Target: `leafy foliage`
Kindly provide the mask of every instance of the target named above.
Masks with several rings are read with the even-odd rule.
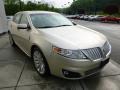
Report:
[[[119,13],[116,11],[119,11],[120,5],[120,0],[74,0],[74,1],[70,7],[69,8],[65,8],[63,11],[64,13],[71,14],[85,14],[83,13],[91,14],[95,13],[96,15],[96,12],[100,12],[105,10],[105,14],[106,13],[110,14]],[[112,6],[108,8],[113,8],[115,8],[111,10],[114,10],[110,12],[112,13],[109,12],[106,12],[105,8],[109,7],[107,6]],[[81,11],[82,9],[82,13]],[[114,7],[113,6],[114,4]]]
[[[5,0],[5,6],[6,14],[9,15],[13,15],[18,12],[21,11],[35,10],[39,10],[52,11],[59,12],[59,9],[57,9],[52,6],[51,7],[47,4],[43,4],[40,2],[37,3],[37,4],[30,1],[29,1],[26,3],[25,3],[20,0]]]
[[[106,8],[104,10],[105,13],[111,14],[115,14],[119,12],[119,10],[118,6],[114,5],[110,5],[106,6]]]

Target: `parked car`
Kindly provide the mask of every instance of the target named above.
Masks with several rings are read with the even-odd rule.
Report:
[[[13,17],[14,16],[6,16],[6,17],[8,21],[12,21]]]
[[[75,16],[73,15],[68,15],[66,17],[69,19],[71,19]]]
[[[101,18],[105,16],[102,15],[89,15],[88,18],[89,21],[100,21]]]
[[[119,19],[115,18],[117,17],[109,16],[105,16],[101,18],[100,21],[102,21],[106,22],[111,21],[119,23]]]
[[[102,34],[96,31],[87,28],[80,25],[73,24],[72,22],[63,16],[59,14],[54,12],[42,11],[22,11],[24,12],[19,12],[15,15],[13,20],[11,23],[11,28],[9,31],[9,36],[11,45],[13,46],[17,45],[25,54],[32,58],[33,61],[36,69],[39,74],[43,76],[50,74],[50,73],[57,76],[68,79],[78,79],[86,77],[94,74],[100,71],[109,61],[110,56],[111,52],[111,46],[108,41],[106,37]]]
[[[10,21],[14,20],[13,19],[13,16],[6,16],[8,29],[10,28]]]
[[[75,16],[71,19],[80,19],[80,16],[78,15],[73,15]]]
[[[95,19],[95,15],[89,15],[88,18],[89,21],[93,21]]]
[[[88,16],[90,15],[84,15],[84,20],[88,20]]]
[[[96,15],[94,18],[95,21],[100,21],[101,19],[102,18],[105,16],[101,15]]]
[[[65,17],[68,17],[66,18],[73,19],[80,19],[80,16],[78,15],[69,15]]]
[[[84,15],[81,15],[80,18],[80,20],[84,20]]]
[[[116,23],[120,23],[120,18],[116,18],[118,22]]]

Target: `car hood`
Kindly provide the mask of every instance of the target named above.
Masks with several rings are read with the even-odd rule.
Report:
[[[64,26],[62,27],[48,28],[41,29],[37,30],[42,34],[42,36],[55,46],[66,49],[70,49],[74,50],[79,49],[84,49],[96,47],[102,47],[106,41],[107,40],[105,36],[100,33],[95,31],[79,25],[75,25],[77,26]]]

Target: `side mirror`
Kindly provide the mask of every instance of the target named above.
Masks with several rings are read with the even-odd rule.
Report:
[[[17,27],[19,29],[28,29],[28,25],[26,24],[18,24]]]

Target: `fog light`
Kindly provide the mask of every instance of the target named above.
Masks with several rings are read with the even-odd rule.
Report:
[[[68,78],[80,78],[81,76],[79,73],[73,72],[63,69],[62,71],[64,76]]]

